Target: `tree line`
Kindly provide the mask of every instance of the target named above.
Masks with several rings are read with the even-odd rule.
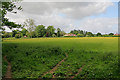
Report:
[[[44,25],[40,25],[36,26],[33,19],[27,19],[24,23],[23,27],[21,31],[19,30],[14,30],[11,32],[10,33],[3,31],[2,32],[3,35],[1,36],[4,38],[13,37],[17,38],[26,37],[34,38],[39,37],[59,37],[64,36],[65,32],[63,31],[59,28],[57,28],[57,32],[55,32],[56,28],[55,30],[54,26],[48,26],[46,29]],[[25,27],[27,28],[24,28]]]
[[[2,31],[2,35],[3,33],[2,37],[5,38],[13,37],[17,38],[26,37],[32,38],[47,37],[64,37],[64,36],[66,33],[59,28],[57,28],[57,32],[55,32],[56,28],[55,30],[54,26],[48,26],[46,29],[44,25],[38,25],[38,27],[37,25],[33,31],[30,27],[30,29],[23,28],[20,32],[20,30],[12,30],[14,31],[7,33],[9,32]],[[112,33],[102,35],[102,34],[98,32],[97,34],[93,34],[92,32],[89,32],[81,30],[72,30],[67,34],[75,34],[77,38],[78,37],[118,37]],[[74,37],[72,36],[67,36],[70,37]]]
[[[35,29],[34,31],[30,32],[26,29],[24,28],[23,27],[22,31],[16,30],[12,30],[14,31],[7,33],[9,32],[2,31],[2,35],[3,33],[2,38],[16,37],[15,38],[27,37],[31,38],[44,37],[59,37],[64,36],[65,32],[63,30],[62,32],[60,28],[57,28],[57,33],[55,32],[55,28],[52,26],[48,26],[46,30],[44,25],[38,25]]]
[[[99,32],[96,34],[91,33],[93,32],[82,31],[84,30],[71,30],[70,33],[78,35],[76,36],[79,37],[116,37],[118,36],[113,34],[115,33],[103,34],[103,35]]]

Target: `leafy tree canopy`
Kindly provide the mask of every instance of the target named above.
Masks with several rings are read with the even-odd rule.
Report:
[[[103,35],[99,32],[95,35],[97,36],[101,36]]]
[[[109,35],[114,35],[114,33],[109,33]]]
[[[47,37],[51,37],[55,32],[55,28],[52,26],[48,26],[47,29]]]
[[[11,29],[14,28],[20,28],[21,26],[21,24],[17,24],[13,22],[9,21],[9,19],[7,18],[5,18],[5,16],[7,13],[8,12],[15,13],[16,14],[18,12],[14,11],[14,9],[21,10],[22,9],[20,5],[19,7],[15,5],[17,4],[14,2],[0,2],[0,3],[2,6],[2,8],[0,8],[0,13],[3,15],[0,15],[0,20],[2,21],[1,25],[2,25],[0,28],[0,29],[4,29],[3,26],[6,26]],[[17,1],[18,0],[16,0],[16,1]]]
[[[46,30],[44,25],[38,25],[35,30],[37,38],[38,37],[43,37],[45,34]]]
[[[57,28],[57,36],[60,37],[61,29],[59,28]]]

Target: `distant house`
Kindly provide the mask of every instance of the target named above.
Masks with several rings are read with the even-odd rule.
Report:
[[[114,34],[116,36],[120,35],[120,34],[116,34],[118,33]]]
[[[66,34],[64,35],[65,37],[70,36],[74,36],[74,37],[78,35],[74,34]]]
[[[25,39],[27,36],[24,36]]]

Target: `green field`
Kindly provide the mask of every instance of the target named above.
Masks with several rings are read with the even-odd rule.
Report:
[[[116,37],[92,37],[74,38],[70,38],[66,37],[68,38],[42,38],[22,39],[3,39],[2,48],[2,52],[3,50],[2,57],[7,56],[8,61],[11,63],[12,69],[12,78],[52,78],[54,74],[54,78],[72,78],[74,75],[74,78],[117,78],[119,77],[118,66],[118,38]],[[3,58],[3,77],[5,76],[7,69],[7,64]],[[52,72],[48,72],[51,70],[63,59],[65,60]]]

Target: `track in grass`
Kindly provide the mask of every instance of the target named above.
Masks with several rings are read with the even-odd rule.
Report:
[[[118,56],[117,51],[118,53],[118,48],[117,43],[118,45],[118,39],[116,38],[93,38],[90,37],[86,38],[57,38],[51,39],[53,38],[48,38],[30,39],[26,40],[20,39],[3,41],[3,51],[3,56],[6,55],[7,55],[7,60],[10,61],[10,62],[12,66],[12,78],[42,78],[40,77],[47,78],[71,78],[72,76],[76,76],[73,78],[85,78],[83,77],[90,78],[100,78],[109,77],[111,78],[116,77],[114,78],[119,77],[118,72],[117,65],[118,67]],[[4,77],[7,71],[7,67],[8,65],[6,61],[4,59],[3,62],[3,77]],[[66,57],[65,55],[65,51],[68,55],[68,58],[64,60],[64,61],[60,63],[60,61],[64,59]],[[44,72],[45,73],[48,72],[47,74],[43,76]],[[86,66],[82,67],[84,63]],[[57,65],[57,64],[61,64],[58,66]],[[57,66],[56,68],[53,67]],[[52,73],[49,72],[51,71]],[[79,71],[79,75],[78,73]]]
[[[7,59],[6,57],[8,56],[4,56],[4,60],[8,63],[7,70],[6,75],[5,73],[5,78],[12,78],[11,69],[11,64]]]
[[[82,70],[82,68],[85,66],[83,65],[82,67],[78,69],[78,74],[77,72],[74,76],[70,77],[73,78],[79,74]]]
[[[54,68],[44,74],[43,76],[44,76],[48,73],[49,73],[53,74],[52,79],[53,78],[55,78],[55,75],[52,73],[54,73],[56,69],[60,66],[63,61],[64,63],[64,61],[68,56],[67,52],[66,54],[65,52],[66,57],[62,60],[54,67],[52,67]]]

